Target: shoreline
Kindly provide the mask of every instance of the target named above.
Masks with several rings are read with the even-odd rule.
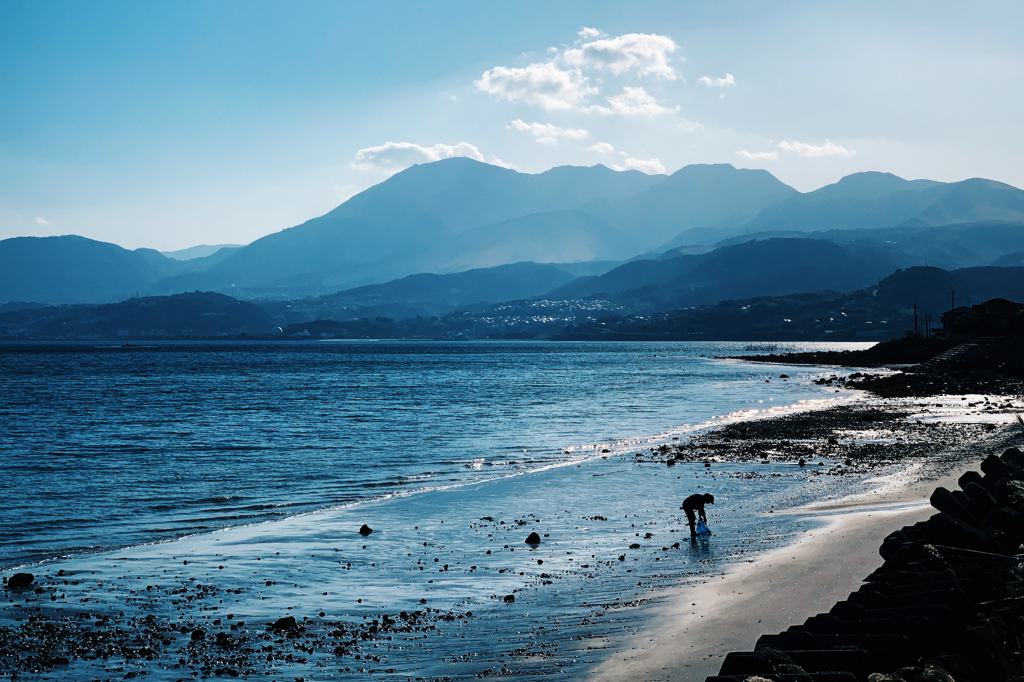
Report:
[[[647,628],[633,636],[629,650],[624,648],[593,669],[588,679],[598,682],[667,680],[700,682],[717,674],[728,652],[751,651],[761,635],[781,632],[819,613],[827,613],[836,602],[857,591],[884,561],[877,548],[888,535],[899,528],[925,521],[937,513],[928,497],[937,486],[955,490],[958,477],[1004,447],[1020,443],[1022,435],[1012,424],[1021,406],[1012,401],[1021,384],[992,367],[991,357],[969,364],[921,367],[911,363],[910,370],[882,376],[858,372],[849,377],[835,376],[837,385],[867,390],[876,404],[897,396],[925,404],[939,395],[947,403],[967,403],[967,409],[947,409],[947,414],[916,415],[930,425],[968,421],[983,423],[1007,436],[995,448],[964,443],[966,457],[943,474],[917,477],[880,491],[855,494],[833,503],[819,501],[784,512],[826,520],[825,526],[803,532],[793,542],[760,555],[703,584],[673,589],[666,603],[656,610]],[[827,363],[837,368],[864,367],[864,352],[837,354],[810,353],[804,358],[791,356],[745,357],[736,360],[773,365]],[[1001,382],[1000,391],[993,396],[979,395]],[[972,409],[983,403],[988,415]],[[868,366],[892,368],[877,361]],[[918,364],[922,358],[901,358]],[[989,406],[992,398],[999,408]]]
[[[732,440],[730,434],[739,427],[765,431],[765,439],[758,441],[768,443],[768,450],[772,450],[770,462],[762,471],[771,473],[757,473],[767,483],[772,475],[789,476],[802,472],[810,483],[817,487],[812,489],[810,493],[812,497],[816,496],[825,501],[831,492],[850,491],[850,486],[862,488],[868,486],[872,476],[889,471],[893,467],[914,458],[921,459],[921,455],[909,455],[905,452],[891,460],[884,457],[879,457],[876,451],[879,447],[885,448],[885,444],[872,443],[858,444],[858,439],[854,437],[843,437],[843,444],[838,449],[828,442],[826,434],[834,433],[837,426],[837,414],[846,413],[848,417],[844,423],[844,428],[855,426],[864,426],[866,431],[877,432],[892,426],[894,431],[904,435],[897,437],[916,438],[928,441],[934,449],[943,447],[942,443],[956,441],[961,442],[968,439],[967,433],[980,437],[999,435],[986,429],[984,425],[938,424],[933,427],[907,426],[905,408],[903,412],[890,410],[886,405],[877,404],[872,398],[866,401],[857,400],[845,405],[829,407],[824,409],[796,410],[790,413],[769,415],[745,420],[728,420],[728,423],[713,425],[706,430],[695,431],[691,438],[697,450],[717,447],[731,451],[739,456],[717,459],[709,472],[704,470],[699,456],[691,456],[688,461],[675,460],[674,468],[665,467],[664,459],[658,446],[649,450],[651,455],[646,454],[638,460],[619,455],[608,460],[594,458],[586,462],[558,467],[561,471],[538,476],[532,482],[535,487],[542,479],[556,482],[560,480],[559,476],[564,476],[566,481],[577,480],[591,469],[602,472],[593,475],[601,476],[618,471],[620,479],[616,481],[616,485],[621,485],[625,480],[622,476],[632,477],[637,481],[634,485],[646,485],[645,481],[659,480],[650,478],[662,472],[669,473],[678,473],[691,470],[697,475],[709,476],[709,482],[715,481],[714,476],[735,476],[746,470],[753,463],[762,468],[760,457],[762,450],[738,448],[736,442]],[[356,651],[362,652],[363,660],[374,661],[373,657],[367,660],[366,656],[381,658],[375,652],[367,651],[366,647],[371,646],[375,650],[386,633],[393,633],[396,640],[402,638],[413,641],[427,635],[448,628],[444,637],[461,637],[460,632],[472,639],[474,629],[479,630],[484,627],[485,620],[480,620],[482,612],[486,617],[486,606],[482,604],[472,605],[468,602],[460,607],[460,599],[447,599],[439,608],[432,602],[416,616],[412,616],[415,599],[410,600],[411,607],[406,608],[410,615],[410,620],[396,620],[398,616],[392,616],[392,622],[398,625],[388,625],[388,620],[378,621],[375,617],[372,631],[368,625],[369,621],[364,622],[362,627],[355,627],[351,620],[337,619],[341,612],[336,609],[320,606],[314,608],[312,604],[319,600],[310,600],[308,593],[304,598],[300,591],[290,589],[270,598],[279,603],[277,610],[279,614],[271,614],[265,609],[261,618],[246,617],[250,624],[245,630],[246,634],[235,634],[242,632],[242,628],[229,630],[229,636],[234,638],[235,654],[242,655],[240,649],[253,644],[264,635],[259,635],[259,629],[271,635],[277,634],[285,642],[293,641],[296,645],[300,644],[305,647],[322,651],[324,655],[330,656],[330,648],[323,649],[324,643],[329,641],[329,630],[336,627],[338,631],[344,630],[351,639],[345,639],[349,644],[336,645],[343,649],[343,653],[337,656],[348,657],[342,669],[353,676],[358,673],[375,674],[386,678],[392,674],[384,666],[388,663],[380,663],[380,668],[368,667],[353,669],[358,663],[353,664],[351,657]],[[614,655],[608,655],[609,647],[618,648],[622,640],[608,640],[601,644],[602,638],[611,632],[613,622],[621,624],[615,626],[641,630],[662,617],[662,609],[671,608],[665,604],[671,603],[676,590],[686,590],[691,588],[683,587],[673,587],[681,582],[686,583],[696,578],[710,581],[709,576],[699,573],[684,576],[672,573],[662,575],[653,569],[643,569],[642,573],[637,575],[645,585],[642,591],[631,588],[628,592],[624,589],[629,583],[617,578],[609,582],[614,577],[609,571],[617,570],[618,564],[613,560],[623,546],[621,538],[621,530],[609,531],[606,539],[585,538],[571,532],[568,524],[571,518],[577,518],[586,504],[583,500],[572,504],[566,503],[567,511],[565,517],[559,522],[564,529],[550,541],[561,548],[570,547],[568,555],[583,548],[594,549],[594,554],[599,553],[604,547],[608,561],[616,566],[607,569],[602,579],[608,583],[599,594],[603,595],[598,600],[603,606],[590,605],[584,604],[581,611],[578,603],[573,606],[571,601],[559,607],[561,611],[553,612],[551,621],[538,620],[524,621],[524,630],[528,629],[533,630],[528,639],[533,640],[550,636],[547,623],[552,622],[557,624],[559,619],[580,633],[584,640],[593,644],[580,652],[581,658],[588,656],[591,658],[580,660],[584,664],[590,659],[596,666],[595,671],[601,671],[601,657],[614,658]],[[530,606],[543,604],[545,590],[559,589],[555,587],[545,588],[541,586],[544,582],[552,582],[557,585],[560,579],[570,579],[572,575],[582,575],[578,568],[572,568],[564,554],[560,560],[548,549],[546,544],[541,546],[541,550],[545,552],[543,569],[535,566],[531,574],[538,583],[528,583],[526,591],[520,592],[518,588],[512,586],[510,594],[516,595],[517,609],[522,602],[522,609],[541,608],[540,606]],[[577,678],[560,676],[557,670],[545,665],[545,657],[553,663],[563,658],[567,660],[572,654],[567,642],[563,642],[561,652],[557,654],[555,649],[546,652],[544,645],[532,653],[528,654],[529,648],[511,658],[499,652],[489,654],[496,663],[507,660],[506,665],[494,666],[494,673],[511,674],[518,670],[524,675],[528,669],[536,673],[544,674],[554,679],[575,679]],[[217,621],[213,616],[200,616],[196,614],[200,619],[183,621],[180,617],[172,617],[173,622],[182,623],[182,627],[187,627],[189,632],[194,632],[198,629],[205,629],[210,633],[205,641],[188,643],[187,637],[183,643],[181,637],[174,637],[175,646],[184,644],[182,651],[192,651],[198,656],[220,656],[230,661],[230,656],[225,658],[223,648],[219,647],[211,648],[209,639],[212,635],[212,629],[208,624],[203,628],[197,627],[203,624],[202,618],[207,618],[211,624]],[[275,615],[292,612],[292,606],[286,611],[282,608],[284,603],[306,604],[294,612],[312,615],[309,621],[301,620],[297,626],[303,628],[302,633],[298,630],[277,631],[268,625],[268,629],[264,630],[262,624],[257,631],[250,631],[253,620],[273,624]],[[445,659],[448,663],[427,667],[421,667],[415,672],[401,672],[396,668],[393,674],[402,679],[413,675],[427,679],[440,679],[451,673],[460,669],[467,661],[458,661],[454,659]],[[266,667],[267,675],[272,669],[276,670],[284,663],[288,663],[292,669],[285,673],[287,666],[279,670],[280,675],[289,674],[293,671],[300,674],[304,670],[308,672],[314,661],[324,662],[324,657],[316,658],[310,655],[308,661],[299,662],[299,653],[294,654],[294,661],[278,658],[280,649],[271,655],[274,657],[274,667]],[[169,665],[174,658],[166,659],[161,655],[156,657],[152,662],[137,661],[136,667],[122,668],[125,672],[135,672],[139,674],[147,670],[156,675],[161,660],[165,663],[166,679],[181,679],[173,675],[178,674],[175,666]],[[795,467],[798,452],[800,448],[814,450],[823,460],[831,464],[827,467],[818,467],[813,470]],[[782,432],[789,432],[794,425],[799,424],[805,422],[801,427],[817,434],[812,438],[805,439],[801,442],[794,439],[785,446],[777,436]],[[244,578],[237,570],[233,573],[218,574],[216,570],[205,574],[212,577],[202,578],[204,585],[216,589],[223,589],[225,580]],[[161,565],[165,574],[171,568],[166,557],[161,556],[160,548],[154,548],[152,555],[134,560],[151,566],[155,574]],[[842,460],[843,448],[852,447],[865,456],[864,467],[844,467]],[[322,537],[309,538],[320,548],[333,542],[336,546],[334,551],[338,551],[337,547],[343,547],[343,559],[354,559],[349,550],[345,550],[343,545],[338,545],[339,540],[333,538],[338,533],[333,529]],[[723,541],[722,546],[726,553],[723,560],[740,562],[734,570],[740,571],[749,565],[742,555],[743,550],[725,550],[725,536],[720,534],[714,542]],[[128,579],[132,577],[128,574],[115,574],[106,569],[107,579],[112,580],[115,589],[127,594],[130,583]],[[191,663],[180,672],[187,674],[186,670],[190,668],[214,675],[218,669],[215,663],[205,664],[199,659],[195,659],[195,664]],[[493,574],[483,585],[470,575],[463,579],[471,582],[466,584],[473,589],[485,588],[492,598],[494,597]],[[251,567],[258,566],[262,574],[267,566],[265,555],[263,565],[252,563],[252,559],[243,561],[243,556],[247,550],[244,543],[238,547],[242,553],[231,559],[232,562],[241,561],[240,568],[247,564]],[[679,532],[680,526],[685,531],[685,522],[675,514],[676,519],[662,519],[662,528],[669,528],[668,532]],[[649,557],[656,552],[656,547],[645,548],[630,554],[632,562],[642,560],[645,553],[649,556],[646,560],[651,567],[655,566]],[[250,674],[244,666],[236,663],[226,664],[221,668],[224,675],[230,675],[231,669],[240,674]],[[191,557],[183,560],[192,565],[210,564],[211,561],[216,562],[212,557],[220,554],[209,550],[205,559],[199,556],[200,564],[195,564]],[[733,622],[733,629],[740,628],[731,636],[742,638],[748,631],[743,624],[737,625],[735,620],[724,619],[723,623]],[[481,488],[491,485],[497,490],[506,485],[500,481],[488,481],[490,482],[469,484],[468,487]],[[817,516],[805,516],[801,521],[819,523],[825,511],[819,508]],[[485,529],[483,524],[476,528],[467,519],[462,527],[466,531],[478,532]],[[323,619],[322,625],[314,615],[319,607],[332,614]],[[489,568],[480,565],[490,560],[477,553],[473,561],[483,569]],[[521,541],[519,529],[522,525],[517,525],[510,535],[504,536]],[[779,513],[773,520],[780,522],[790,523],[780,507]],[[655,533],[659,533],[656,515],[644,523],[655,523],[650,527]],[[770,554],[756,553],[754,561],[759,567],[765,556],[771,556]],[[344,613],[358,617],[360,611],[346,607]],[[785,553],[793,542],[787,542],[775,551]],[[370,526],[388,528],[388,522],[381,525],[370,518]],[[286,526],[276,526],[274,535],[281,536]],[[187,572],[179,565],[175,573],[179,574],[183,580]],[[363,570],[367,568],[364,564],[355,567],[349,562],[349,570],[356,569]],[[364,617],[378,614],[381,612],[363,610]],[[125,605],[116,598],[113,602],[107,602],[116,609],[118,604]],[[805,536],[799,533],[792,541],[800,543]],[[329,517],[318,512],[316,520],[323,521]],[[959,405],[954,405],[949,408],[949,412],[961,411]],[[870,421],[865,421],[861,418],[866,414],[874,415]],[[301,572],[306,566],[301,563],[293,566]],[[230,571],[233,567],[227,560],[223,560],[226,568]],[[742,604],[738,603],[728,607],[734,610],[741,608]],[[824,531],[810,531],[818,534],[806,537],[820,537]],[[722,637],[723,642],[719,644],[719,649],[724,650],[726,637]],[[206,542],[212,546],[210,534],[204,536]],[[507,615],[517,617],[517,611],[509,610]],[[585,664],[583,668],[574,668],[578,674],[587,669]],[[302,577],[297,574],[289,572],[290,579]],[[343,510],[337,510],[337,518],[344,517]],[[226,629],[229,623],[221,621],[218,625]],[[714,574],[711,578],[721,583],[720,576]],[[440,520],[440,523],[457,521],[449,518]],[[661,464],[660,468],[650,468],[652,463]],[[742,439],[746,445],[750,445],[751,438]],[[760,518],[768,521],[767,510]],[[576,470],[584,466],[588,468],[582,472],[577,473]],[[731,584],[734,578],[728,578],[723,582]],[[231,625],[246,625],[237,620]],[[455,674],[454,677],[466,677],[466,674]],[[549,573],[551,580],[546,580],[543,576]],[[364,589],[372,583],[361,583]],[[397,611],[398,607],[394,605],[389,611]],[[397,561],[399,557],[393,557],[387,561]],[[59,676],[60,672],[59,668],[52,673]],[[107,620],[99,619],[98,623],[105,624]],[[551,521],[546,518],[543,522],[550,525]],[[294,527],[298,529],[301,523],[297,521]],[[599,531],[592,527],[591,535]],[[182,556],[177,556],[178,564],[182,561]],[[371,536],[370,544],[378,539]],[[832,578],[831,583],[843,582]],[[878,512],[864,512],[870,516]],[[694,555],[694,561],[698,561],[700,556]],[[248,636],[248,645],[242,642]],[[672,679],[690,679],[672,676]],[[477,509],[473,509],[474,512],[486,513]],[[498,527],[494,526],[492,532],[497,532]],[[589,525],[600,526],[605,524],[599,523]],[[463,551],[456,546],[455,552]],[[894,426],[888,422],[899,422]],[[272,590],[267,589],[268,593],[275,594]],[[520,519],[530,522],[534,519]],[[421,500],[421,504],[426,504],[426,500]],[[318,549],[314,554],[321,555]],[[369,559],[359,560],[368,563]],[[167,635],[165,630],[160,636]],[[299,531],[298,535],[308,531]],[[134,552],[125,552],[128,556]],[[683,615],[682,610],[676,615]],[[283,545],[281,554],[285,553]],[[369,516],[365,512],[361,516]],[[355,578],[356,574],[348,574]],[[471,592],[463,592],[468,596]],[[948,463],[946,458],[941,461]],[[814,574],[811,570],[807,575]],[[307,513],[306,517],[314,515]],[[872,543],[875,548],[878,543]],[[520,568],[526,568],[524,563]],[[457,570],[454,565],[451,570]],[[474,615],[468,615],[471,610]],[[387,634],[388,639],[393,634]],[[471,669],[465,669],[468,674]],[[53,569],[59,567],[54,564]],[[296,589],[301,586],[296,584]],[[680,535],[676,539],[684,537]],[[524,555],[524,559],[530,555]],[[115,564],[112,568],[118,568]],[[499,568],[495,564],[494,569]],[[208,585],[206,581],[212,581]],[[539,626],[543,622],[545,626]],[[260,669],[256,668],[253,673]],[[427,585],[422,586],[429,589]],[[457,627],[450,624],[455,623]],[[726,522],[731,520],[726,518]]]
[[[806,532],[790,544],[765,553],[734,568],[718,579],[690,588],[681,588],[655,615],[649,628],[636,636],[628,657],[617,656],[598,667],[588,679],[611,682],[616,680],[700,682],[718,673],[727,652],[750,649],[760,635],[779,631],[814,614],[827,611],[839,599],[857,588],[865,576],[883,563],[875,548],[875,540],[902,524],[912,523],[930,516],[931,510],[922,506],[902,508],[896,511],[877,509],[872,512],[856,512],[831,518],[825,526]]]
[[[986,452],[961,460],[961,467],[934,478],[906,480],[869,503],[861,499],[871,494],[860,493],[828,505],[814,503],[783,512],[823,521],[824,525],[803,532],[789,544],[767,551],[699,584],[670,590],[665,604],[655,609],[648,627],[631,638],[629,650],[623,649],[592,670],[587,679],[595,682],[636,681],[700,682],[717,674],[727,653],[751,650],[760,635],[779,632],[811,616],[828,611],[838,601],[861,586],[867,576],[884,563],[878,549],[882,539],[900,527],[923,521],[936,513],[927,498],[936,484],[953,489],[962,470],[975,469],[990,452]],[[898,472],[892,477],[906,477]]]

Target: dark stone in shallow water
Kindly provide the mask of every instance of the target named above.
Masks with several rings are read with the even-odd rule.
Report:
[[[365,536],[369,535],[374,531],[368,525],[364,524],[359,530],[360,535]]]
[[[279,619],[273,624],[273,628],[277,630],[289,630],[296,627],[296,619],[292,616],[287,616]]]
[[[530,544],[541,544],[541,539],[538,533],[533,532],[526,538],[525,543]]]
[[[22,589],[31,585],[34,580],[34,575],[30,573],[16,573],[9,578],[7,582],[7,587],[10,589]]]
[[[204,639],[206,634],[205,630],[198,628],[191,633],[191,641],[198,641]]]

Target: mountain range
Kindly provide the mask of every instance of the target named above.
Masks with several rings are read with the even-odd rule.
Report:
[[[442,276],[520,263],[555,264],[607,262],[584,275],[603,277],[575,282],[550,280],[553,295],[594,296],[647,288],[647,306],[676,300],[709,301],[758,289],[786,293],[800,287],[863,287],[897,268],[928,264],[948,268],[988,265],[1000,259],[1024,258],[1024,191],[992,180],[973,179],[952,183],[902,179],[887,173],[857,173],[813,192],[800,193],[763,170],[737,169],[727,164],[686,166],[670,176],[614,171],[603,166],[555,168],[540,174],[527,174],[458,157],[412,167],[355,196],[327,214],[238,247],[223,248],[203,257],[182,260],[147,249],[129,250],[80,237],[18,238],[0,241],[0,300],[54,303],[101,302],[195,290],[217,291],[239,298],[293,298],[346,292],[349,298],[363,300],[367,288],[425,273]],[[500,285],[448,299],[426,286],[421,296],[449,305],[513,299],[550,282],[521,266],[489,277]],[[378,304],[409,299],[416,286],[397,285],[376,292]],[[468,279],[481,282],[488,278],[479,272]]]

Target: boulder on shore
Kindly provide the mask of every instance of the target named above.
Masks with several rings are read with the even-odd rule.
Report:
[[[30,573],[16,573],[9,578],[7,582],[7,589],[22,589],[31,585],[34,580],[34,575]]]
[[[295,628],[297,623],[294,615],[280,618],[274,622],[273,629],[278,630],[290,630]]]

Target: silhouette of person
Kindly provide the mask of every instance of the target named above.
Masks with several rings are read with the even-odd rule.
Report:
[[[714,504],[714,496],[710,494],[695,494],[688,497],[684,500],[682,508],[686,514],[691,532],[691,540],[695,541],[697,537],[696,528],[695,529],[697,517],[706,524],[707,520],[704,508],[705,504]]]

